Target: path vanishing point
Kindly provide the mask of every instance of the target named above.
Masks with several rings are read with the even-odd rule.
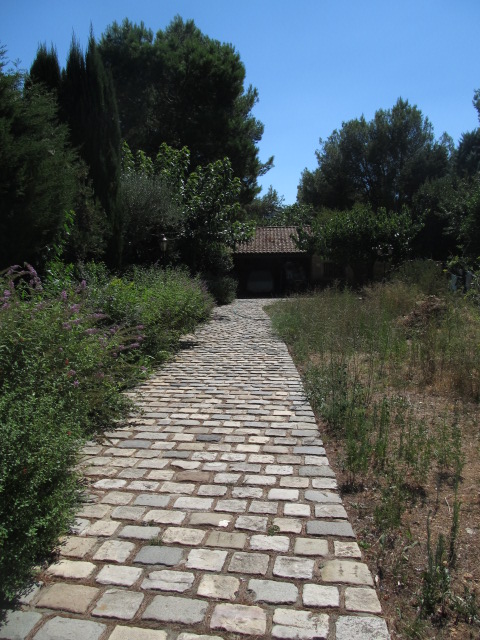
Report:
[[[183,349],[135,393],[139,410],[125,425],[84,448],[82,467],[88,484],[87,499],[80,510],[73,533],[63,540],[58,561],[42,575],[42,583],[23,598],[21,610],[10,613],[0,632],[1,639],[46,640],[237,640],[255,638],[350,640],[389,640],[389,635],[370,571],[363,561],[323,447],[322,440],[300,378],[284,343],[274,335],[262,300],[240,300],[215,310],[211,321],[186,340]]]

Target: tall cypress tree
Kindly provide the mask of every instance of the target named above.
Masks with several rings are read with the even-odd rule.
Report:
[[[43,83],[45,88],[57,94],[59,90],[61,81],[61,72],[56,48],[52,45],[48,51],[45,43],[39,46],[37,52],[35,59],[30,68],[30,81],[33,83]]]
[[[105,69],[94,38],[91,31],[85,60],[86,64],[87,106],[88,125],[85,132],[85,153],[88,158],[95,192],[107,214],[112,232],[110,247],[110,259],[119,262],[121,255],[121,249],[122,227],[120,217],[119,200],[118,196],[121,170],[121,137],[117,104],[112,80],[109,73]]]
[[[66,68],[63,74],[60,93],[61,115],[70,127],[71,141],[87,164],[95,195],[105,211],[110,231],[110,245],[107,258],[110,263],[118,264],[121,257],[121,248],[122,226],[119,216],[118,195],[121,161],[121,140],[116,100],[112,82],[104,67],[91,32],[85,57],[77,41],[73,39],[69,53]]]

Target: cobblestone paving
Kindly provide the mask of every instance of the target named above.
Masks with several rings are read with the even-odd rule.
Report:
[[[127,426],[106,434],[104,443],[87,445],[82,468],[89,482],[89,497],[78,515],[75,531],[62,542],[59,561],[45,572],[42,586],[33,590],[0,631],[0,638],[47,640],[181,640],[259,638],[353,640],[388,640],[389,636],[369,570],[364,563],[350,525],[310,407],[304,395],[302,383],[284,344],[274,337],[262,301],[241,300],[215,311],[213,320],[188,339],[177,357],[139,389],[142,412],[132,417]]]

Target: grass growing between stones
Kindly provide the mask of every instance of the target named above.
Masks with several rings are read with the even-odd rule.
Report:
[[[336,470],[346,508],[376,582],[393,638],[478,638],[479,619],[476,590],[480,580],[480,472],[478,427],[480,390],[480,315],[478,309],[460,295],[449,294],[444,276],[432,263],[414,264],[403,267],[391,281],[358,291],[329,289],[312,296],[276,304],[270,310],[275,329],[286,342],[304,378],[307,393],[321,425],[330,461]]]

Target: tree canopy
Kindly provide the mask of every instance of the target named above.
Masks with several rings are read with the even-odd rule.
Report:
[[[298,189],[298,201],[318,207],[322,206],[339,209],[349,209],[357,202],[368,203],[375,210],[381,207],[398,211],[405,205],[411,205],[414,194],[425,181],[445,175],[449,167],[449,156],[451,152],[451,142],[447,137],[436,142],[431,124],[418,108],[399,98],[392,109],[377,111],[370,123],[363,117],[343,123],[341,129],[333,132],[316,153],[318,168],[313,171],[304,170]]]
[[[118,102],[122,135],[133,150],[141,149],[153,156],[163,142],[174,148],[189,147],[192,167],[207,165],[228,156],[235,176],[242,181],[241,199],[249,203],[258,191],[257,178],[272,166],[273,157],[263,163],[259,160],[257,144],[262,137],[264,126],[250,113],[258,100],[258,91],[251,86],[245,88],[245,68],[233,45],[221,43],[204,35],[191,20],[184,22],[178,15],[164,31],[160,30],[155,35],[141,22],[139,26],[125,19],[122,24],[112,23],[101,37],[99,51],[106,66],[112,73]]]
[[[75,200],[77,172],[76,156],[69,146],[67,128],[59,124],[56,117],[56,107],[54,99],[37,87],[22,88],[21,74],[4,72],[3,58],[0,54],[0,270],[13,264],[28,261],[41,262],[50,247],[57,241],[65,221],[65,213],[71,209]]]

